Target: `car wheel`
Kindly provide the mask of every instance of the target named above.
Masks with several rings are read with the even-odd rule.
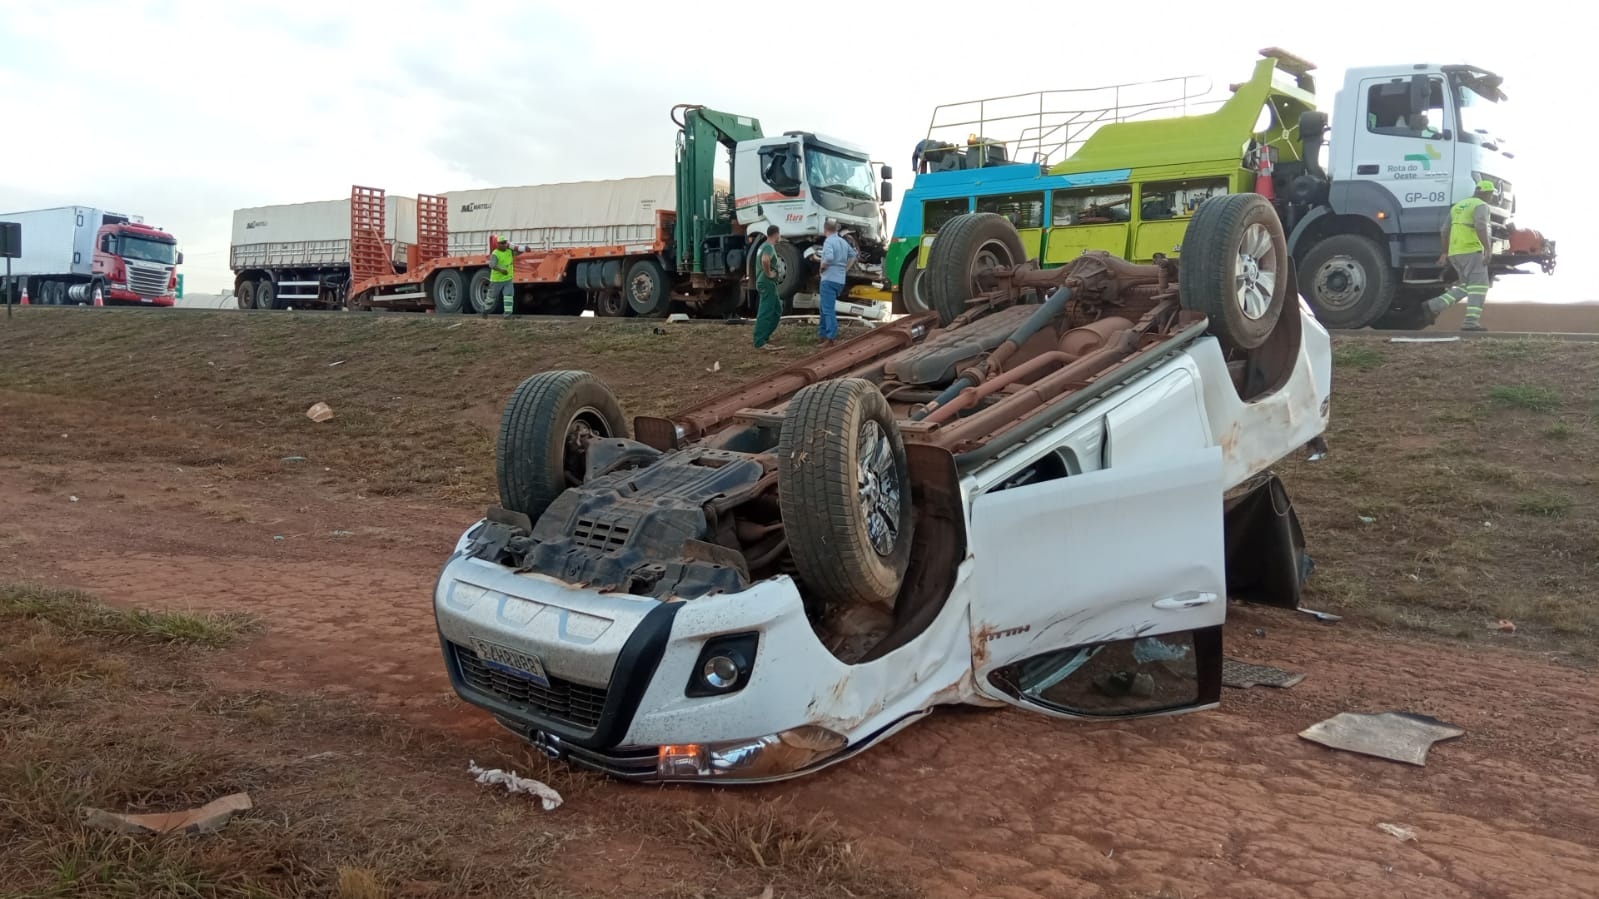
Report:
[[[891,408],[875,385],[861,378],[820,381],[799,391],[786,408],[778,449],[778,483],[781,515],[797,573],[810,598],[826,606],[866,603],[892,607],[908,567],[913,531],[912,496],[906,451]]]
[[[458,270],[446,269],[441,271],[435,276],[431,292],[436,312],[442,314],[454,314],[463,311],[466,305],[466,293],[464,279]]]
[[[628,436],[626,424],[620,405],[612,392],[596,377],[584,371],[547,371],[526,378],[513,393],[504,410],[497,443],[497,476],[501,507],[525,514],[535,522],[554,500],[569,487],[581,484],[586,470],[586,449],[589,440]]]
[[[1328,238],[1314,245],[1305,256],[1299,274],[1305,298],[1321,323],[1329,329],[1357,329],[1366,327],[1384,315],[1393,303],[1396,285],[1379,245],[1368,238],[1354,234],[1340,234]]]
[[[1179,265],[1179,291],[1181,307],[1207,315],[1211,333],[1232,349],[1252,350],[1266,342],[1282,314],[1288,291],[1290,261],[1279,217],[1269,201],[1255,193],[1221,195],[1202,202],[1183,235]]]
[[[919,279],[919,294],[932,309],[938,312],[941,324],[947,325],[964,311],[969,300],[985,291],[984,276],[989,269],[1016,266],[1026,261],[1026,254],[1019,233],[1007,219],[995,213],[969,213],[952,218],[941,227],[928,253],[927,264]]]

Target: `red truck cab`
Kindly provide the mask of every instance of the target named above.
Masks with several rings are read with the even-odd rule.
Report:
[[[177,267],[184,260],[174,237],[166,232],[138,223],[124,221],[102,225],[97,234],[93,262],[93,272],[104,284],[106,302],[146,303],[161,306],[174,306],[177,280]]]

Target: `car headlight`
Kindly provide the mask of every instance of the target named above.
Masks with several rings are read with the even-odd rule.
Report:
[[[762,779],[793,773],[836,755],[848,745],[847,737],[811,724],[774,734],[752,739],[702,744],[667,745],[659,747],[657,774],[663,778],[703,778],[734,777],[742,779]]]
[[[694,664],[684,695],[695,698],[725,695],[741,691],[750,678],[760,634],[753,632],[716,637],[706,642]]]

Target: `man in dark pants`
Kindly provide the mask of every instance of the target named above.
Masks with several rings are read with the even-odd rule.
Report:
[[[766,238],[757,251],[756,280],[759,302],[753,337],[755,349],[777,350],[782,348],[768,342],[778,326],[782,311],[782,305],[778,290],[779,276],[776,267],[776,255],[775,244],[780,238],[780,229],[775,224],[767,227]]]

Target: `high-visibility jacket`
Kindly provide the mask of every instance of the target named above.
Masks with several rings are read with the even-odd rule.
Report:
[[[1471,196],[1453,205],[1450,211],[1451,226],[1448,247],[1448,255],[1481,254],[1485,249],[1478,235],[1475,222],[1477,208],[1487,205],[1479,197]]]
[[[491,267],[490,282],[507,282],[512,280],[514,268],[514,252],[509,249],[494,249],[491,254],[495,266],[503,268],[503,273]]]

